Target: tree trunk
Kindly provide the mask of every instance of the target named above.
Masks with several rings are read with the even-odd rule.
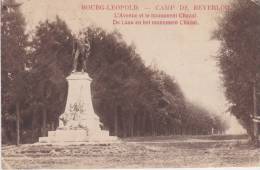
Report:
[[[42,136],[46,136],[46,127],[47,115],[47,111],[44,107],[43,112],[43,113],[42,117],[43,115],[42,120]]]
[[[140,114],[137,114],[136,117],[136,136],[140,136],[140,127],[141,129],[140,122]]]
[[[127,137],[128,131],[127,125],[128,123],[126,118],[124,117],[123,121],[124,120],[122,123],[123,127],[123,137]]]
[[[34,110],[32,114],[32,139],[31,139],[33,143],[35,141],[37,129],[36,124],[37,124],[35,114],[36,110]]]
[[[258,127],[258,122],[254,121],[253,122],[253,128],[254,132],[253,136],[254,136],[252,140],[253,140],[255,146],[259,147],[259,141],[258,137],[259,139],[258,134],[259,136]],[[254,109],[253,113],[254,117],[255,117],[259,116],[257,114],[257,105],[256,90],[256,82],[254,82],[253,85],[253,97]]]
[[[142,118],[142,124],[141,133],[142,131],[141,135],[144,136],[145,136],[146,132],[146,115],[143,111]]]
[[[16,145],[19,145],[20,143],[20,105],[17,101],[16,106],[16,135],[17,133],[16,140]]]
[[[114,115],[114,135],[117,136],[118,136],[118,110],[117,110]]]
[[[130,114],[130,135],[131,137],[134,136],[134,114]]]
[[[151,136],[155,136],[155,125],[154,118],[152,114],[150,114],[150,118],[151,130]]]

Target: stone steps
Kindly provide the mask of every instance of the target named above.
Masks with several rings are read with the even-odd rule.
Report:
[[[39,139],[39,143],[48,143],[67,142],[95,142],[103,141],[101,142],[111,141],[115,141],[119,139],[115,136],[109,136],[109,132],[104,130],[102,130],[99,132],[97,132],[89,134],[84,130],[82,129],[83,130],[78,129],[80,130],[63,130],[49,131],[47,137],[40,137]]]

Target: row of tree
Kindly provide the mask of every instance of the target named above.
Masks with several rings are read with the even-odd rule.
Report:
[[[107,32],[101,28],[91,26],[81,31],[89,38],[91,45],[90,55],[87,62],[87,71],[92,79],[91,88],[94,109],[101,119],[104,128],[109,130],[111,134],[122,137],[133,136],[156,135],[185,134],[203,135],[211,133],[223,132],[227,127],[224,121],[214,114],[186,100],[176,80],[164,72],[150,66],[146,67],[140,56],[136,52],[134,45],[127,45],[119,32]],[[72,51],[74,37],[65,22],[58,17],[53,21],[41,22],[30,35],[25,33],[25,22],[18,8],[12,11],[4,10],[2,14],[2,33],[2,61],[1,65],[2,85],[2,142],[20,142],[20,135],[22,142],[36,142],[39,136],[45,136],[48,130],[55,130],[58,125],[58,116],[64,112],[68,86],[66,78],[71,73],[73,60]],[[4,2],[14,2],[14,0],[7,0]]]
[[[232,2],[232,8],[228,11],[225,14],[220,20],[218,29],[214,32],[213,37],[221,41],[221,47],[219,53],[217,56],[218,63],[221,70],[223,80],[226,91],[226,97],[230,103],[230,111],[239,121],[247,131],[253,141],[259,137],[254,134],[254,129],[252,117],[254,116],[254,112],[259,112],[260,108],[259,102],[260,100],[260,49],[260,3],[249,0],[237,0]],[[254,109],[256,101],[254,95],[257,95],[257,108]],[[255,88],[258,94],[254,94]]]

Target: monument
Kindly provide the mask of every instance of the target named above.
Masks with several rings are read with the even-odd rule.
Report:
[[[86,72],[86,61],[89,55],[90,50],[90,46],[87,35],[86,37],[80,32],[78,38],[74,44],[73,54],[74,58],[73,69],[72,74],[67,77],[68,85],[68,94],[66,104],[65,111],[59,118],[59,127],[54,131],[49,131],[47,137],[40,137],[39,140],[40,143],[70,142],[93,142],[116,141],[117,137],[113,136],[109,136],[109,131],[103,130],[100,128],[101,124],[99,118],[95,113],[93,108],[91,95],[91,91],[90,87],[91,79]],[[81,57],[81,69],[79,66],[79,57]]]

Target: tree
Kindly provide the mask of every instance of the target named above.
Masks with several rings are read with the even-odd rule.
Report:
[[[226,122],[213,112],[211,112],[203,107],[197,104],[195,104],[189,101],[186,101],[186,112],[183,116],[182,118],[183,122],[182,123],[184,127],[188,132],[189,134],[196,135],[205,135],[212,134],[212,130],[217,133],[221,133],[225,131],[228,127]]]
[[[55,20],[51,22],[47,20],[44,22],[39,23],[35,30],[35,34],[32,41],[32,51],[30,59],[30,74],[28,75],[32,85],[31,93],[31,97],[29,103],[32,103],[28,107],[28,115],[27,119],[29,119],[31,123],[31,127],[33,131],[32,136],[33,141],[38,139],[39,135],[46,135],[47,125],[52,123],[52,126],[56,128],[58,125],[58,119],[59,115],[63,113],[65,107],[66,101],[67,89],[67,82],[65,78],[68,76],[72,69],[72,63],[73,57],[71,53],[72,49],[72,35],[70,30],[67,26],[66,23],[57,16]]]
[[[17,49],[13,44],[20,41],[13,39],[5,35],[3,44],[2,74],[5,79],[2,79],[4,86],[2,86],[6,92],[2,94],[2,98],[4,98],[2,107],[4,111],[2,119],[6,121],[3,124],[4,128],[11,129],[7,126],[14,126],[9,122],[13,120],[12,113],[14,113],[16,108],[18,115],[16,120],[20,120],[20,124],[22,123],[21,131],[23,131],[23,135],[21,137],[22,142],[33,142],[37,141],[40,135],[46,135],[48,126],[54,128],[58,127],[58,117],[64,110],[66,102],[67,88],[66,76],[69,74],[72,69],[72,62],[73,58],[71,54],[72,48],[72,35],[65,22],[58,17],[55,18],[57,19],[51,22],[47,20],[39,24],[36,28],[32,37],[32,41],[28,43],[27,50],[23,53],[27,56],[20,62],[18,62],[21,56],[22,52],[18,51],[19,56],[15,56],[17,50],[11,50],[10,46],[13,46]],[[22,34],[6,34],[10,35],[22,36]],[[17,71],[15,69],[19,68],[20,64],[22,68]],[[14,28],[17,28],[13,25]]]
[[[253,87],[256,80],[257,68],[259,68],[260,62],[260,22],[260,6],[249,0],[238,0],[233,2],[231,10],[226,12],[226,13],[220,21],[218,29],[214,33],[213,37],[221,41],[221,46],[220,51],[217,57],[218,63],[222,73],[226,96],[230,103],[230,111],[235,116],[247,131],[253,141],[257,138],[253,133],[253,123],[250,115],[253,115]]]
[[[1,82],[2,90],[2,107],[3,119],[16,112],[15,118],[17,123],[16,124],[16,129],[17,139],[16,143],[19,144],[20,142],[20,125],[21,105],[23,101],[22,96],[26,95],[25,94],[25,83],[23,78],[25,74],[26,52],[26,48],[28,44],[27,37],[25,33],[25,22],[23,17],[19,10],[19,4],[16,3],[15,0],[4,0],[2,6],[2,10],[1,20],[2,18],[1,27],[2,30],[1,33],[2,38],[1,41],[2,60],[1,65],[2,68],[1,73],[2,78]],[[3,122],[4,125],[7,122]]]

